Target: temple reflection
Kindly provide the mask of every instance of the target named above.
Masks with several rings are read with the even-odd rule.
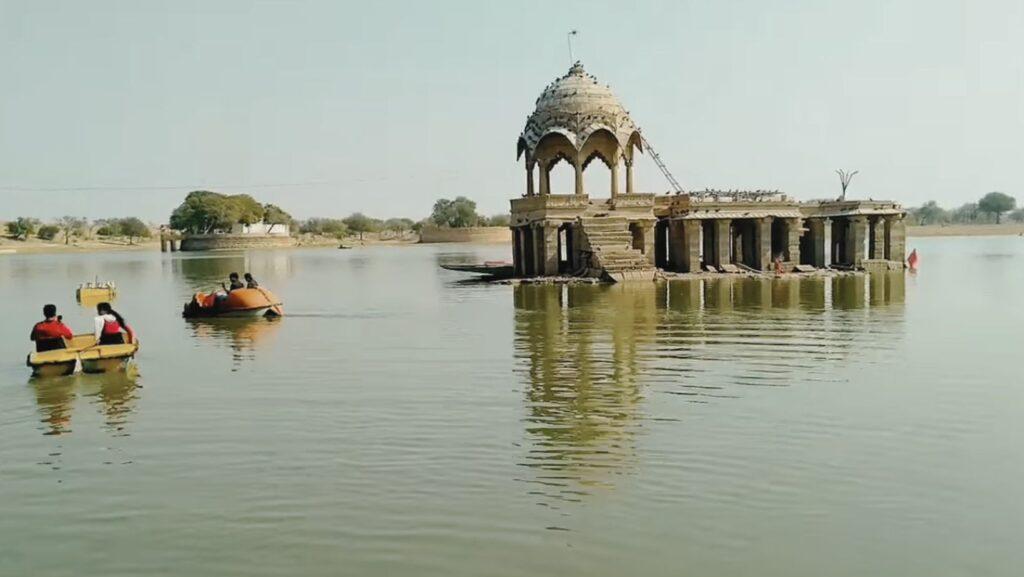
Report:
[[[522,464],[536,472],[529,481],[539,487],[536,493],[555,500],[575,500],[599,487],[613,488],[618,477],[631,471],[635,459],[638,429],[645,419],[643,398],[668,393],[685,402],[706,403],[716,399],[745,396],[747,387],[788,386],[794,383],[830,379],[833,364],[865,353],[866,323],[901,323],[901,309],[881,315],[849,315],[846,311],[902,304],[905,290],[902,274],[858,275],[773,278],[728,277],[614,285],[583,285],[519,284],[513,288],[515,311],[515,354],[518,372],[524,381],[527,433],[531,440]]]
[[[32,378],[29,383],[35,391],[36,402],[40,412],[45,435],[58,435],[70,433],[73,414],[79,399],[86,399],[97,407],[103,416],[106,430],[118,435],[125,435],[130,418],[136,409],[139,388],[137,372],[131,365],[128,371],[97,374],[78,374],[66,377],[48,378]]]

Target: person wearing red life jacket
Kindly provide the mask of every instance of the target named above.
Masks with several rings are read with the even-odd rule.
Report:
[[[113,309],[109,303],[102,302],[97,305],[97,316],[94,320],[95,335],[97,344],[101,345],[108,344],[120,344],[135,342],[135,335],[131,327],[127,325],[122,316]],[[124,334],[129,335],[126,341]]]
[[[56,305],[48,304],[43,307],[44,320],[35,324],[30,335],[30,340],[36,342],[37,350],[50,350],[53,348],[63,348],[60,343],[54,342],[58,339],[69,339],[73,338],[73,334],[70,328],[62,322],[61,317],[57,315]]]

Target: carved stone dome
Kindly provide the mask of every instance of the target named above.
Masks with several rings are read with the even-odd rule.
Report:
[[[634,122],[608,86],[600,84],[595,77],[586,72],[581,63],[576,62],[565,75],[548,85],[537,99],[535,110],[528,118],[518,143],[518,156],[525,152],[531,157],[542,139],[552,133],[561,133],[579,151],[592,133],[603,129],[612,134],[622,150],[628,149],[631,140],[638,131]]]

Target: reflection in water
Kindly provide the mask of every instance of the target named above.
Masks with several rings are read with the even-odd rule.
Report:
[[[163,260],[164,266],[169,268],[174,278],[185,285],[187,292],[206,291],[220,287],[221,283],[226,281],[230,273],[235,272],[242,274],[250,271],[258,280],[270,277],[284,277],[291,273],[292,261],[286,252],[278,251],[267,252],[221,253],[187,253]]]
[[[700,403],[743,396],[744,387],[787,386],[794,383],[831,379],[831,364],[866,351],[889,348],[887,338],[896,338],[902,322],[902,306],[905,288],[903,272],[864,276],[785,278],[728,278],[614,285],[516,285],[515,290],[515,353],[526,390],[526,430],[533,441],[522,464],[535,472],[529,482],[541,487],[534,492],[545,499],[544,506],[557,506],[557,501],[576,500],[598,487],[613,488],[616,476],[629,472],[635,459],[637,430],[644,419],[642,398],[654,394],[678,395],[677,399]],[[869,315],[849,315],[848,310],[880,308]]]
[[[262,318],[226,318],[192,319],[186,320],[192,331],[192,335],[204,342],[213,343],[219,346],[225,344],[232,350],[232,357],[236,371],[243,361],[255,359],[255,351],[271,342],[275,333],[280,328],[281,317]]]
[[[231,272],[237,272],[241,274],[247,271],[246,260],[245,256],[240,254],[224,255],[210,255],[204,254],[200,256],[187,256],[168,260],[175,277],[185,279],[191,290],[209,290],[219,287],[221,283],[226,281]]]
[[[105,425],[108,430],[119,435],[125,435],[129,417],[134,412],[138,394],[138,377],[134,365],[129,365],[129,370],[98,374],[77,374],[65,377],[49,378],[31,378],[30,383],[35,390],[37,404],[42,417],[41,422],[45,424],[44,435],[59,435],[71,432],[71,423],[76,401],[81,397],[87,398],[98,407],[104,418]]]

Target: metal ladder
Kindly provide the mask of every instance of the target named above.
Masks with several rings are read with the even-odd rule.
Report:
[[[680,194],[684,193],[684,191],[679,183],[671,173],[647,138],[640,132],[640,137],[645,147],[650,153],[652,158],[672,187],[675,193]]]

